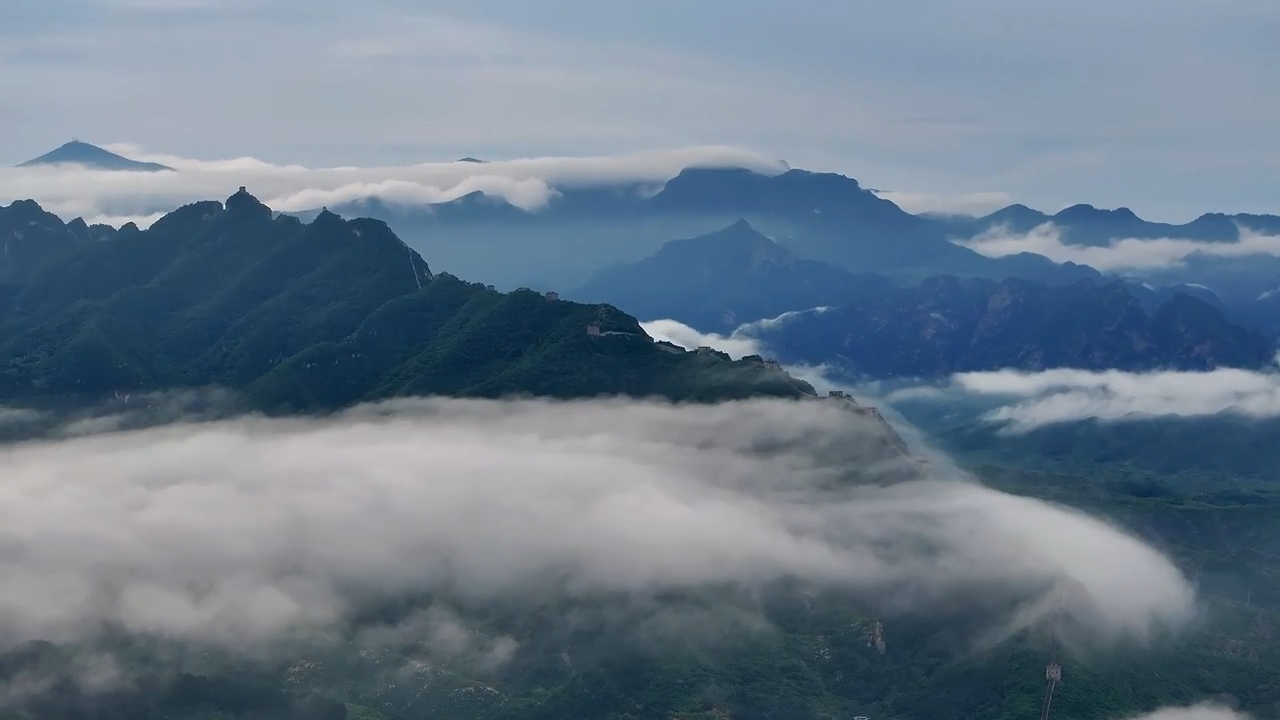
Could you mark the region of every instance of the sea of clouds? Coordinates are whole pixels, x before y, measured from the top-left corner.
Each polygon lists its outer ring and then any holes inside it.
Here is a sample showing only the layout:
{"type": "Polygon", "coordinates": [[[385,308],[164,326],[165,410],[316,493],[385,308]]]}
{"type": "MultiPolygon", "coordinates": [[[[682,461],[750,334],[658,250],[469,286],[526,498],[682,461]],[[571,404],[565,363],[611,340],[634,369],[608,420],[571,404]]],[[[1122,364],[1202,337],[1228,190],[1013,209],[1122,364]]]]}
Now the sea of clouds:
{"type": "Polygon", "coordinates": [[[1010,600],[1018,610],[992,624],[999,635],[1036,623],[1052,612],[1068,612],[1091,638],[1145,637],[1157,627],[1176,626],[1194,616],[1194,588],[1161,553],[1109,524],[1076,511],[988,489],[948,467],[901,483],[840,482],[851,463],[874,477],[880,426],[826,403],[772,400],[696,407],[622,400],[570,401],[399,400],[322,419],[239,418],[61,438],[6,446],[0,459],[0,571],[7,580],[0,602],[0,637],[7,645],[35,638],[74,641],[107,627],[235,647],[337,623],[366,603],[436,592],[474,601],[637,596],[712,585],[750,589],[788,578],[898,601],[901,612],[928,613],[966,592],[1010,600]]]}

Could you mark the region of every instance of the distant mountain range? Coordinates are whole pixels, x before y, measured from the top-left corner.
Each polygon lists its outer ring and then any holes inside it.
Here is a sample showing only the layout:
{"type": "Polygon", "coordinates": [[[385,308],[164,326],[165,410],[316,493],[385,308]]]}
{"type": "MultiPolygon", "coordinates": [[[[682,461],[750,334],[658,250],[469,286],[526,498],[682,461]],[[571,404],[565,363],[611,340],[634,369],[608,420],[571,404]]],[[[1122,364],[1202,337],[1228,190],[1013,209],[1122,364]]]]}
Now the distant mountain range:
{"type": "MultiPolygon", "coordinates": [[[[876,272],[912,282],[939,272],[998,278],[1014,275],[1052,282],[1070,282],[1097,272],[1031,255],[991,259],[949,241],[948,227],[937,219],[909,214],[844,176],[795,170],[772,176],[741,169],[689,168],[656,191],[641,184],[560,188],[547,207],[532,213],[477,192],[450,202],[427,207],[394,205],[375,200],[354,202],[332,208],[344,214],[373,216],[387,221],[414,247],[452,271],[511,287],[522,285],[557,290],[579,286],[601,267],[640,260],[670,239],[707,234],[743,219],[799,255],[860,272],[876,272]]],[[[317,211],[299,214],[300,218],[314,217],[317,211]]]]}
{"type": "MultiPolygon", "coordinates": [[[[388,222],[414,247],[434,258],[441,267],[509,287],[524,285],[554,290],[581,286],[602,267],[638,261],[657,251],[666,240],[706,235],[743,219],[782,247],[808,259],[822,261],[856,273],[877,273],[909,285],[938,273],[998,280],[1015,277],[1053,284],[1071,284],[1083,278],[1099,280],[1103,275],[1092,268],[1026,253],[994,258],[956,244],[996,229],[1021,234],[1051,222],[1064,243],[1097,247],[1122,238],[1181,238],[1218,244],[1239,241],[1241,228],[1280,235],[1280,216],[1208,214],[1181,226],[1144,221],[1127,209],[1105,210],[1079,204],[1051,216],[1017,204],[981,218],[912,215],[845,176],[794,170],[771,176],[744,169],[688,168],[657,189],[636,183],[599,187],[560,187],[548,206],[532,213],[479,193],[429,207],[392,205],[373,199],[339,206],[339,213],[375,216],[388,222]]],[[[1168,268],[1137,273],[1161,285],[1201,283],[1234,302],[1247,302],[1280,283],[1280,259],[1254,256],[1244,268],[1239,259],[1193,256],[1168,268]]]]}
{"type": "Polygon", "coordinates": [[[753,332],[785,361],[829,365],[857,378],[944,377],[953,373],[1010,368],[1033,371],[1060,367],[1136,371],[1163,369],[1205,370],[1220,367],[1261,368],[1273,362],[1276,346],[1262,334],[1231,323],[1221,311],[1198,298],[1179,293],[1149,313],[1123,282],[1099,285],[1087,279],[1068,286],[1048,286],[1018,279],[998,281],[940,276],[911,288],[849,304],[821,313],[807,313],[753,332]]]}
{"type": "Polygon", "coordinates": [[[1063,231],[1064,240],[1072,244],[1092,246],[1106,246],[1116,240],[1125,238],[1148,239],[1174,238],[1210,242],[1232,242],[1239,239],[1241,226],[1261,233],[1280,235],[1280,217],[1272,215],[1206,213],[1188,223],[1178,225],[1152,222],[1143,219],[1127,208],[1108,210],[1085,204],[1074,205],[1054,214],[1048,214],[1017,203],[985,216],[971,219],[951,217],[942,221],[958,236],[971,236],[1002,226],[1012,233],[1025,233],[1049,222],[1063,231]]]}
{"type": "Polygon", "coordinates": [[[743,222],[704,236],[669,242],[650,258],[604,270],[571,295],[594,301],[608,301],[644,319],[673,318],[706,332],[731,333],[741,324],[824,306],[825,312],[806,312],[750,330],[784,360],[814,365],[829,364],[858,377],[935,377],[963,371],[1015,368],[1034,370],[1056,367],[1143,369],[1163,368],[1262,367],[1274,357],[1275,346],[1263,335],[1230,322],[1213,293],[1192,287],[1150,288],[1117,278],[1085,277],[1063,286],[1012,278],[999,281],[943,275],[912,286],[899,286],[883,276],[853,273],[830,264],[801,258],[743,222]]]}
{"type": "MultiPolygon", "coordinates": [[[[875,273],[909,285],[940,273],[999,281],[1010,277],[1066,286],[1086,277],[1099,283],[1105,274],[1083,264],[1059,263],[1031,252],[991,258],[959,243],[993,231],[1018,235],[1051,224],[1057,241],[1082,248],[1098,248],[1122,239],[1151,240],[1169,238],[1216,244],[1238,242],[1243,231],[1280,236],[1280,216],[1209,213],[1183,225],[1149,222],[1126,208],[1108,210],[1079,204],[1051,214],[1016,204],[979,218],[912,215],[846,176],[797,170],[768,175],[746,169],[691,167],[658,187],[648,183],[617,183],[610,185],[561,184],[546,207],[530,212],[478,191],[449,202],[430,205],[401,205],[370,198],[331,207],[337,213],[385,220],[412,248],[432,259],[433,265],[461,276],[482,279],[504,290],[519,287],[561,291],[585,285],[602,268],[637,262],[658,251],[667,240],[703,236],[743,220],[802,259],[824,262],[854,273],[875,273]]],[[[1199,252],[1161,267],[1125,272],[1137,282],[1149,281],[1154,286],[1205,285],[1236,315],[1266,322],[1267,312],[1246,307],[1280,285],[1280,258],[1259,254],[1234,258],[1199,252]]],[[[110,170],[164,170],[163,166],[130,160],[85,143],[72,142],[23,166],[69,163],[110,170]]],[[[318,216],[318,209],[295,214],[305,220],[318,216]]],[[[457,162],[483,165],[474,157],[463,157],[457,162]]]]}
{"type": "Polygon", "coordinates": [[[91,144],[73,140],[48,153],[18,165],[19,168],[60,165],[79,165],[93,170],[154,172],[172,170],[172,168],[156,163],[135,161],[91,144]]]}
{"type": "Polygon", "coordinates": [[[215,386],[240,392],[249,406],[273,412],[323,410],[390,396],[430,394],[495,397],[513,393],[570,398],[617,394],[691,400],[712,400],[761,395],[792,397],[813,396],[813,388],[758,359],[734,361],[718,353],[694,353],[652,342],[633,318],[608,305],[584,305],[525,290],[506,294],[432,270],[379,220],[347,220],[326,212],[309,224],[273,212],[244,191],[225,201],[194,203],[164,216],[144,231],[129,223],[119,230],[63,222],[28,200],[0,208],[0,236],[6,245],[0,263],[0,405],[74,398],[89,402],[123,393],[215,386]]]}

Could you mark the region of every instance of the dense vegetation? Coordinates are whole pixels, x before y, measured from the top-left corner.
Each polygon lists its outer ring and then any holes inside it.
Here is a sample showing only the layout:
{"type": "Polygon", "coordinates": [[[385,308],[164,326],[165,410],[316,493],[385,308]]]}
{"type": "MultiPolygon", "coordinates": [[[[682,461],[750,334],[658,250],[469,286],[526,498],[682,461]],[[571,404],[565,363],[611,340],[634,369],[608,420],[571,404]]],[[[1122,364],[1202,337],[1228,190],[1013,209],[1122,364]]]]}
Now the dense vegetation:
{"type": "Polygon", "coordinates": [[[1188,294],[1177,294],[1150,313],[1122,282],[1098,284],[1086,279],[1067,286],[1047,286],[1023,280],[996,281],[939,276],[912,287],[851,303],[824,313],[809,313],[755,333],[786,360],[812,364],[829,363],[854,377],[887,378],[944,377],[957,372],[1005,369],[1040,370],[1049,368],[1112,369],[1130,371],[1161,369],[1203,370],[1219,367],[1260,368],[1273,362],[1275,347],[1265,336],[1230,322],[1218,308],[1188,294]]]}
{"type": "Polygon", "coordinates": [[[102,398],[120,394],[214,385],[241,391],[253,407],[274,411],[330,409],[365,400],[412,393],[491,397],[514,393],[575,397],[617,393],[706,400],[755,394],[798,396],[811,388],[760,362],[731,362],[725,356],[680,352],[651,342],[634,320],[609,306],[556,301],[527,290],[506,294],[444,274],[436,275],[380,221],[342,219],[328,212],[309,224],[273,213],[246,193],[239,193],[226,203],[196,203],[165,216],[144,232],[128,225],[115,234],[75,223],[66,226],[31,203],[16,203],[0,214],[0,231],[10,247],[0,272],[0,402],[46,401],[56,397],[102,398]],[[586,332],[598,323],[601,335],[586,332]]]}

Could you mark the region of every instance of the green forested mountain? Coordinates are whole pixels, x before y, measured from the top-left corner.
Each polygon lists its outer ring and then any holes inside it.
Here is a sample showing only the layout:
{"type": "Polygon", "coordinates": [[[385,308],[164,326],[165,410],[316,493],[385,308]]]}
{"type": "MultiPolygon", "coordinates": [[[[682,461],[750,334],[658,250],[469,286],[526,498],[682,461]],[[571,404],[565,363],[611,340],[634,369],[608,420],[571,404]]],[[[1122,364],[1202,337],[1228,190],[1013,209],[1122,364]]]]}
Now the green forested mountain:
{"type": "Polygon", "coordinates": [[[677,399],[715,399],[760,394],[798,397],[812,389],[762,362],[732,362],[722,355],[686,353],[651,342],[632,318],[611,307],[559,301],[526,290],[505,294],[432,271],[379,220],[345,220],[327,212],[308,224],[272,212],[243,191],[225,202],[195,203],[169,214],[144,231],[130,225],[114,233],[63,222],[27,201],[0,210],[0,234],[9,240],[0,286],[0,402],[37,401],[53,397],[100,398],[114,394],[216,385],[243,392],[251,406],[268,410],[332,409],[363,400],[407,394],[495,396],[517,392],[571,398],[601,394],[659,395],[677,399]]]}

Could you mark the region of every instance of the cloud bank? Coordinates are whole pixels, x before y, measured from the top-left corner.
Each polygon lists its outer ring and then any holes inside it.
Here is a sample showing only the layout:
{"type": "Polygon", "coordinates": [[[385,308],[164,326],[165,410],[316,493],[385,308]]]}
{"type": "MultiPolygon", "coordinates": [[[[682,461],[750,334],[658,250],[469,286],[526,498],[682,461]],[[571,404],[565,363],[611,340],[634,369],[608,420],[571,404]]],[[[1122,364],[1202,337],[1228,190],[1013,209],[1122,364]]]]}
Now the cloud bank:
{"type": "Polygon", "coordinates": [[[148,153],[134,146],[112,145],[108,148],[133,159],[164,164],[175,171],[152,173],[95,171],[76,166],[0,168],[0,204],[30,198],[66,220],[80,215],[87,220],[119,225],[133,221],[144,227],[164,213],[184,203],[228,196],[244,185],[269,207],[281,212],[296,212],[360,200],[377,199],[390,204],[421,206],[453,200],[477,191],[531,211],[544,207],[556,195],[556,189],[602,184],[663,183],[687,167],[744,167],[768,174],[786,170],[785,164],[745,150],[715,146],[598,157],[547,157],[507,160],[484,163],[435,162],[402,166],[311,168],[295,165],[273,165],[250,157],[208,161],[148,153]]]}
{"type": "Polygon", "coordinates": [[[1170,371],[1140,373],[1060,369],[1032,372],[1009,370],[955,374],[947,386],[907,388],[890,393],[889,401],[929,400],[958,396],[978,397],[998,404],[983,415],[988,421],[1005,425],[1011,431],[1024,432],[1048,425],[1091,419],[1114,421],[1138,420],[1159,417],[1190,417],[1232,413],[1253,418],[1280,418],[1280,372],[1273,370],[1263,372],[1230,368],[1202,372],[1170,371]]]}
{"type": "Polygon", "coordinates": [[[1143,636],[1155,625],[1184,621],[1193,612],[1194,591],[1169,561],[1150,547],[1096,519],[1035,500],[1005,495],[953,475],[870,485],[863,480],[892,477],[877,456],[879,426],[822,402],[757,401],[696,407],[614,400],[589,402],[408,400],[357,409],[327,420],[246,419],[165,427],[9,446],[0,459],[0,571],[7,580],[0,602],[0,636],[6,644],[30,638],[73,640],[103,626],[233,646],[337,622],[364,604],[431,592],[480,601],[646,594],[710,585],[756,588],[788,577],[898,602],[904,611],[928,612],[964,592],[1020,603],[1006,630],[1038,621],[1065,587],[1071,590],[1065,608],[1090,637],[1143,636]]]}
{"type": "Polygon", "coordinates": [[[1001,257],[1022,253],[1037,254],[1059,263],[1071,262],[1090,266],[1102,272],[1130,270],[1154,270],[1180,266],[1194,256],[1233,258],[1256,256],[1280,257],[1280,237],[1262,234],[1241,227],[1240,239],[1235,242],[1210,242],[1173,238],[1145,239],[1132,238],[1118,239],[1105,246],[1070,245],[1064,241],[1062,230],[1052,223],[1046,223],[1025,234],[1010,233],[1006,227],[994,228],[971,239],[955,243],[989,257],[1001,257]]]}

